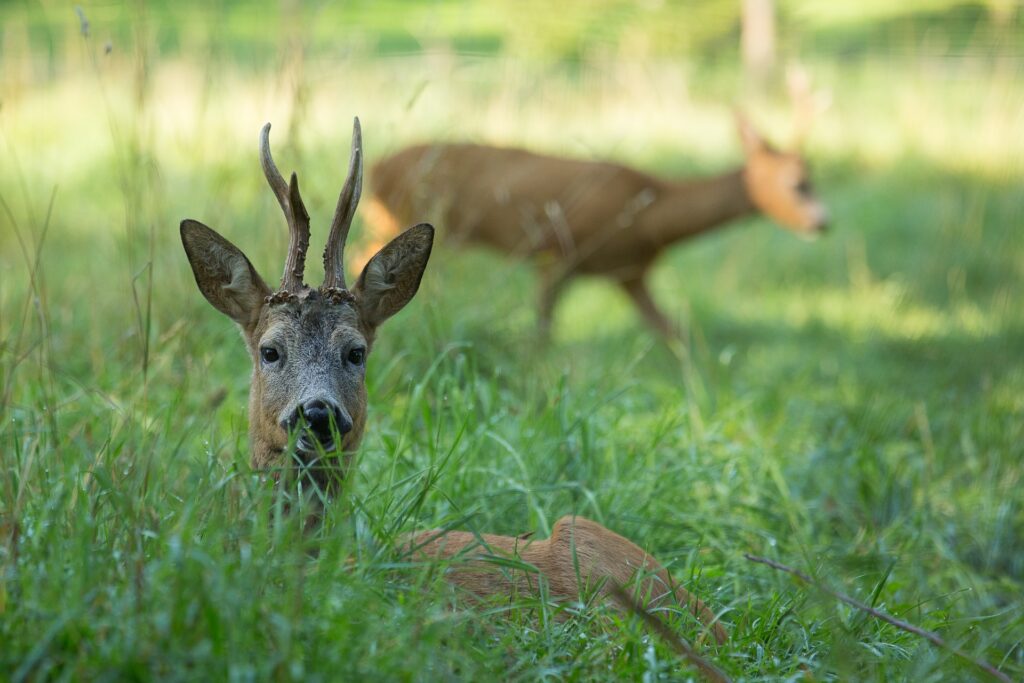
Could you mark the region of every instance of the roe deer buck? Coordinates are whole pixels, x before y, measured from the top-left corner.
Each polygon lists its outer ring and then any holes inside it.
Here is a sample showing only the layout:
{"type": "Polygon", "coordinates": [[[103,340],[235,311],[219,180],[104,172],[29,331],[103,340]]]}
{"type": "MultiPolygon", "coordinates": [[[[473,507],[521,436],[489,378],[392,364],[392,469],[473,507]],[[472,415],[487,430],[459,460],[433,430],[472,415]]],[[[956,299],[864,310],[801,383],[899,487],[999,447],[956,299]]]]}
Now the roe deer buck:
{"type": "Polygon", "coordinates": [[[744,166],[711,178],[667,180],[616,163],[555,157],[525,151],[472,144],[427,144],[406,148],[376,164],[371,175],[373,195],[367,210],[371,250],[397,233],[398,225],[414,215],[431,217],[442,223],[452,239],[483,244],[502,252],[535,258],[541,279],[538,321],[541,338],[548,339],[555,302],[568,281],[577,274],[601,274],[618,282],[649,324],[666,337],[676,332],[668,318],[657,308],[644,279],[655,258],[669,245],[725,225],[738,218],[760,211],[796,233],[810,236],[824,230],[827,211],[813,193],[806,165],[799,153],[778,151],[768,144],[745,118],[737,113],[737,123],[746,158],[744,166]]]}
{"type": "MultiPolygon", "coordinates": [[[[304,264],[310,236],[309,218],[301,198],[295,173],[287,184],[270,157],[268,123],[259,137],[262,169],[287,219],[291,237],[281,285],[272,292],[239,249],[204,224],[188,219],[181,223],[182,241],[200,291],[211,304],[239,324],[254,365],[249,401],[251,459],[254,469],[285,468],[295,459],[307,467],[326,455],[336,457],[327,488],[348,472],[350,457],[361,441],[366,417],[365,367],[379,325],[409,302],[417,290],[432,248],[433,227],[422,223],[400,234],[371,258],[350,291],[346,282],[343,265],[345,242],[361,191],[362,155],[359,123],[355,121],[349,172],[335,212],[324,255],[325,282],[316,290],[303,283],[304,264]],[[289,451],[290,435],[294,435],[294,451],[289,451]]],[[[536,588],[526,577],[512,582],[498,566],[486,566],[486,554],[515,554],[535,566],[549,584],[551,594],[564,599],[577,599],[582,588],[613,582],[627,586],[634,575],[642,579],[633,585],[638,598],[650,597],[663,604],[668,596],[693,611],[722,643],[727,635],[713,613],[698,599],[674,583],[663,567],[632,542],[587,519],[566,517],[559,520],[549,541],[527,541],[519,538],[430,531],[405,537],[406,551],[418,557],[449,558],[462,554],[477,558],[447,574],[451,582],[478,596],[509,595],[515,590],[530,591],[536,588]]]]}

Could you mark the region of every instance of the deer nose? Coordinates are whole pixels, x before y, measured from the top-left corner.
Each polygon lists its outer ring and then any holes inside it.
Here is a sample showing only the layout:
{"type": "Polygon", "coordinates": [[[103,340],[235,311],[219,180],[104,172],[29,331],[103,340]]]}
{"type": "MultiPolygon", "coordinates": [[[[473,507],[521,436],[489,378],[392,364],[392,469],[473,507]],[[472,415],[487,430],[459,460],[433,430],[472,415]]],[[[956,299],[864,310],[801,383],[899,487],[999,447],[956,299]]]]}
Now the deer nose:
{"type": "Polygon", "coordinates": [[[352,430],[352,422],[335,403],[319,399],[314,399],[301,405],[288,421],[290,427],[295,427],[299,422],[300,417],[304,419],[310,431],[321,443],[328,443],[332,440],[331,424],[332,420],[339,435],[343,436],[352,430]]]}

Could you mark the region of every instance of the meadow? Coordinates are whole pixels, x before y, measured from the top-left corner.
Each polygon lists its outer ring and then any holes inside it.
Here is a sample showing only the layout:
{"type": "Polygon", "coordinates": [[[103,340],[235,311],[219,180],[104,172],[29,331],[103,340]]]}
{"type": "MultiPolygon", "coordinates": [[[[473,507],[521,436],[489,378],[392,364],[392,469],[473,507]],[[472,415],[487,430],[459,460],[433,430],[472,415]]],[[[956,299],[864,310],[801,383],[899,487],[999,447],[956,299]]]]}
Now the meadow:
{"type": "MultiPolygon", "coordinates": [[[[356,470],[316,533],[305,533],[267,482],[248,467],[246,400],[250,367],[239,333],[200,296],[179,242],[180,219],[199,218],[243,248],[268,282],[277,282],[288,234],[256,161],[257,132],[270,120],[278,165],[300,174],[318,251],[346,168],[352,116],[359,115],[369,162],[414,141],[471,140],[623,162],[663,175],[710,174],[741,163],[729,108],[737,103],[780,145],[793,133],[784,96],[748,90],[735,56],[736,18],[723,3],[572,3],[556,18],[541,3],[203,4],[4,4],[0,11],[0,680],[688,680],[699,674],[639,620],[590,603],[559,605],[524,597],[478,609],[453,604],[439,567],[410,563],[391,549],[398,533],[432,527],[546,535],[556,518],[574,512],[597,520],[656,554],[730,626],[731,642],[701,653],[736,680],[990,680],[967,660],[985,659],[1015,681],[1024,678],[1024,46],[1024,11],[1012,4],[862,3],[863,17],[805,2],[782,3],[782,52],[798,57],[833,101],[806,139],[816,185],[834,217],[828,235],[803,242],[761,218],[748,220],[667,252],[654,273],[655,297],[689,331],[685,343],[667,344],[649,331],[617,288],[581,279],[558,306],[553,346],[542,349],[535,335],[535,279],[529,266],[485,251],[436,248],[418,296],[382,331],[368,363],[370,421],[356,470]],[[747,553],[772,558],[886,612],[942,635],[945,649],[847,606],[822,591],[744,558],[747,553]]],[[[687,615],[669,609],[659,616],[692,642],[700,631],[687,615]]],[[[306,279],[319,283],[320,263],[310,262],[306,279]]]]}

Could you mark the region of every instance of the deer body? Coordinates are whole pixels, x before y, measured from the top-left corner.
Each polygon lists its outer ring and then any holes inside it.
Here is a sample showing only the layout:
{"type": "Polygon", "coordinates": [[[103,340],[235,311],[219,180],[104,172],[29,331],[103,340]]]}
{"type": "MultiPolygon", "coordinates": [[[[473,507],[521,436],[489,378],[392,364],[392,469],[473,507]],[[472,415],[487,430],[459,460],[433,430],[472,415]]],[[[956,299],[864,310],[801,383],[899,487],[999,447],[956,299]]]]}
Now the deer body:
{"type": "Polygon", "coordinates": [[[589,591],[596,591],[617,603],[611,588],[616,585],[630,588],[650,609],[672,603],[686,607],[710,629],[718,643],[724,643],[728,636],[724,628],[706,605],[674,582],[670,575],[655,559],[629,540],[586,518],[565,516],[555,522],[549,539],[535,540],[530,536],[514,537],[456,531],[433,530],[417,533],[407,540],[407,548],[414,556],[425,559],[458,557],[466,561],[453,567],[446,576],[447,580],[471,594],[483,599],[498,596],[532,595],[538,591],[538,576],[545,577],[550,595],[563,600],[577,600],[589,591]],[[514,558],[531,565],[537,572],[503,569],[488,561],[488,557],[514,558]]]}
{"type": "MultiPolygon", "coordinates": [[[[292,238],[280,287],[274,292],[262,279],[243,252],[213,230],[194,220],[182,221],[181,238],[199,289],[212,305],[240,325],[254,366],[249,402],[251,460],[254,468],[281,474],[299,462],[301,476],[311,476],[329,495],[351,465],[351,454],[358,448],[366,421],[367,403],[365,384],[366,361],[381,323],[406,305],[416,293],[432,247],[433,227],[420,223],[394,238],[371,258],[350,290],[346,282],[343,263],[345,241],[360,194],[362,173],[360,132],[357,120],[353,135],[352,161],[326,243],[324,284],[314,290],[302,281],[310,234],[309,217],[302,202],[295,173],[287,184],[270,158],[269,123],[262,131],[260,146],[262,168],[285,214],[292,238]]],[[[663,568],[637,546],[592,521],[567,518],[559,521],[550,540],[526,542],[499,536],[483,537],[490,550],[509,555],[522,548],[521,557],[538,569],[558,598],[575,599],[586,585],[598,586],[608,581],[626,585],[640,572],[636,594],[642,598],[650,594],[659,604],[670,598],[689,608],[723,640],[724,632],[704,604],[673,583],[663,568]]],[[[537,583],[510,582],[497,568],[481,565],[478,557],[451,573],[451,581],[478,595],[507,595],[516,590],[533,591],[537,583]]],[[[452,558],[459,553],[478,553],[476,536],[463,532],[426,532],[413,537],[408,549],[420,557],[452,558]]]]}
{"type": "MultiPolygon", "coordinates": [[[[377,164],[373,171],[374,200],[382,203],[384,211],[403,217],[418,211],[430,214],[445,225],[449,239],[482,244],[513,255],[552,258],[579,273],[625,278],[646,270],[664,247],[755,210],[744,191],[740,171],[707,180],[672,182],[615,163],[586,161],[542,155],[523,150],[468,144],[412,146],[377,164]],[[457,188],[455,196],[445,188],[457,188]]],[[[370,214],[382,209],[374,206],[370,214]]]]}
{"type": "Polygon", "coordinates": [[[489,246],[503,253],[534,259],[541,277],[538,319],[542,335],[547,336],[556,300],[567,281],[577,274],[604,275],[621,285],[648,322],[665,335],[673,334],[674,327],[655,305],[645,283],[645,275],[664,248],[751,214],[763,212],[797,233],[814,234],[823,228],[826,211],[811,192],[803,161],[797,155],[781,153],[769,147],[745,121],[739,122],[747,158],[745,166],[713,177],[676,180],[664,179],[615,163],[564,158],[511,149],[469,144],[418,145],[403,150],[375,165],[372,176],[373,194],[367,215],[370,226],[372,250],[395,234],[397,226],[413,216],[428,216],[443,223],[451,240],[489,246]]]}

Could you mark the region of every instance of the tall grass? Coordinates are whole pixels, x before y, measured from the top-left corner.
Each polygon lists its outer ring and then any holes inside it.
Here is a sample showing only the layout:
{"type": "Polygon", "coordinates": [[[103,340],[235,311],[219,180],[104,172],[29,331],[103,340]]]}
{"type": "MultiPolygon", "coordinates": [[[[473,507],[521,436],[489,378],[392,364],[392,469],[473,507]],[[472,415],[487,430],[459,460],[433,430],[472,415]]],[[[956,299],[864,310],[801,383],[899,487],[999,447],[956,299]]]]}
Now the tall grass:
{"type": "MultiPolygon", "coordinates": [[[[835,102],[812,132],[807,152],[836,223],[829,237],[807,245],[757,219],[670,252],[655,273],[656,297],[691,330],[684,354],[652,338],[617,291],[601,282],[580,281],[559,307],[554,349],[536,347],[530,268],[484,252],[436,250],[420,292],[406,313],[386,325],[369,363],[371,425],[355,472],[316,535],[304,534],[269,486],[247,467],[245,402],[249,370],[237,333],[197,292],[176,236],[180,218],[200,218],[243,247],[266,278],[277,277],[287,236],[256,166],[255,133],[272,120],[279,164],[298,169],[319,236],[342,180],[350,116],[361,116],[369,159],[423,138],[472,139],[626,162],[664,174],[710,173],[740,162],[728,107],[738,96],[770,136],[784,143],[791,131],[784,100],[744,98],[730,61],[623,59],[599,51],[557,64],[511,52],[469,56],[441,47],[410,56],[339,55],[300,48],[309,17],[284,15],[274,52],[249,62],[210,35],[174,56],[153,46],[162,6],[138,6],[124,16],[93,15],[88,38],[74,17],[48,24],[75,47],[62,67],[41,74],[4,38],[0,183],[0,667],[11,680],[130,678],[204,679],[679,678],[696,675],[638,622],[591,604],[555,605],[527,598],[474,611],[455,605],[437,567],[413,566],[391,550],[399,532],[435,526],[545,535],[559,516],[576,512],[596,519],[648,547],[731,625],[733,639],[707,657],[737,678],[966,679],[977,674],[948,653],[744,560],[745,551],[772,557],[822,577],[838,589],[931,630],[1016,677],[1024,676],[1023,363],[1024,197],[1024,81],[1019,60],[818,57],[806,63],[835,102]]],[[[682,635],[696,636],[693,620],[672,612],[663,615],[682,635]]],[[[27,56],[40,44],[27,27],[27,56]]]]}

